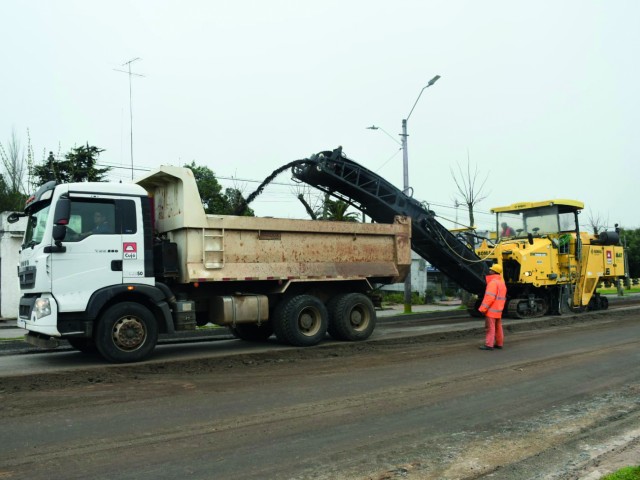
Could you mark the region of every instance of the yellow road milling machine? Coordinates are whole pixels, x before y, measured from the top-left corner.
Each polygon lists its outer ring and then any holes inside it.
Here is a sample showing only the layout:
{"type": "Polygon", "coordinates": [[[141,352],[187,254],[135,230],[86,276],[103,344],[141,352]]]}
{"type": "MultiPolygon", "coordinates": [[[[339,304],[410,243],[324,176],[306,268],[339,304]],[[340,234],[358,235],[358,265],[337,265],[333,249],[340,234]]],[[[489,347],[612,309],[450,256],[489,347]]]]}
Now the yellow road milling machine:
{"type": "Polygon", "coordinates": [[[595,291],[602,281],[615,281],[625,275],[624,249],[620,244],[618,231],[607,231],[596,235],[580,230],[578,216],[584,205],[581,201],[558,199],[535,202],[524,202],[492,209],[496,216],[496,241],[484,240],[476,252],[481,259],[501,264],[508,292],[507,316],[518,318],[538,317],[547,314],[607,309],[608,299],[595,291]]]}

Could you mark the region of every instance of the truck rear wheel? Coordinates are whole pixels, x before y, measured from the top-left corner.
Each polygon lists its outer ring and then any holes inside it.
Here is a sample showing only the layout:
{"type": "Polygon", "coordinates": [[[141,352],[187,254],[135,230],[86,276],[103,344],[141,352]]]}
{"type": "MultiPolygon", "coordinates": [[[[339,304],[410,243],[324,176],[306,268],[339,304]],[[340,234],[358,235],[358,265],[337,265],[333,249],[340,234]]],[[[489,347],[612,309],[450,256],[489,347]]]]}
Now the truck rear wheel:
{"type": "Polygon", "coordinates": [[[316,297],[309,295],[298,295],[281,301],[276,308],[275,312],[274,325],[275,334],[279,340],[297,346],[312,346],[320,342],[326,335],[328,323],[328,314],[325,305],[316,297]]]}
{"type": "Polygon", "coordinates": [[[369,338],[375,328],[376,322],[375,308],[371,300],[365,295],[357,293],[339,295],[331,299],[328,304],[329,318],[328,332],[334,338],[338,340],[359,341],[369,338]]]}
{"type": "Polygon", "coordinates": [[[149,355],[155,347],[158,339],[158,327],[154,315],[145,307],[135,302],[125,302],[114,305],[104,312],[98,323],[95,339],[97,348],[101,355],[110,362],[119,363],[140,361],[149,355]]]}

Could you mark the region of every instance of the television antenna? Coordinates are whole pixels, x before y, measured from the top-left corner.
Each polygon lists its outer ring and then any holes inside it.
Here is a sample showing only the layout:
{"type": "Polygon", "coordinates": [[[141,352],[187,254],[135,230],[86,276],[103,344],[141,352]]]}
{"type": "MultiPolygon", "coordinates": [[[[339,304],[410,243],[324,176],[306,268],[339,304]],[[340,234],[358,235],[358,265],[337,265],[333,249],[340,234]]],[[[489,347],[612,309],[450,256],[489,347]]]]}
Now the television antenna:
{"type": "Polygon", "coordinates": [[[145,75],[134,73],[131,70],[131,64],[136,61],[140,60],[142,58],[136,57],[122,64],[123,67],[126,66],[128,70],[113,69],[116,71],[123,73],[127,73],[129,77],[129,89],[130,111],[130,146],[131,168],[131,177],[133,181],[134,175],[134,170],[133,147],[133,126],[132,103],[132,76],[144,77],[145,75]]]}

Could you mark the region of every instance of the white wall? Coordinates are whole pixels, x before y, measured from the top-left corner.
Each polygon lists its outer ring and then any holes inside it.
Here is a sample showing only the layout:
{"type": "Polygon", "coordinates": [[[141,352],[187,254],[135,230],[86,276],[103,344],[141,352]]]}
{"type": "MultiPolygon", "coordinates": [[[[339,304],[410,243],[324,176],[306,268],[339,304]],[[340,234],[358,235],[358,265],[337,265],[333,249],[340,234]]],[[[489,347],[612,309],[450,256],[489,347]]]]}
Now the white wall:
{"type": "Polygon", "coordinates": [[[19,262],[19,252],[26,224],[26,217],[21,218],[18,222],[11,224],[6,220],[11,212],[2,212],[0,215],[0,317],[10,319],[17,318],[20,295],[19,281],[17,273],[17,269],[19,262]]]}
{"type": "MultiPolygon", "coordinates": [[[[411,278],[411,288],[413,292],[417,292],[423,296],[427,288],[427,284],[429,280],[427,272],[428,263],[416,253],[412,251],[411,278]]],[[[404,283],[397,283],[383,286],[380,290],[391,291],[404,292],[404,283]]]]}

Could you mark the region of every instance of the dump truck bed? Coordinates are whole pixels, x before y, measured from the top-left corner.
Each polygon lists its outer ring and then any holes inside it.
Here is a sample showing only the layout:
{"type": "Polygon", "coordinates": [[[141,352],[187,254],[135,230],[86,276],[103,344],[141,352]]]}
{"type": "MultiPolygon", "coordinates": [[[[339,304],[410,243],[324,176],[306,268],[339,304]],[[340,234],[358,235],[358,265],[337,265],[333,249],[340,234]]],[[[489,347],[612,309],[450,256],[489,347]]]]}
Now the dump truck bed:
{"type": "Polygon", "coordinates": [[[401,281],[408,271],[410,263],[410,221],[400,216],[394,224],[369,224],[323,221],[232,216],[207,216],[209,229],[184,228],[170,232],[169,239],[176,243],[182,283],[210,281],[235,281],[250,280],[333,279],[374,278],[387,283],[401,281]]]}

